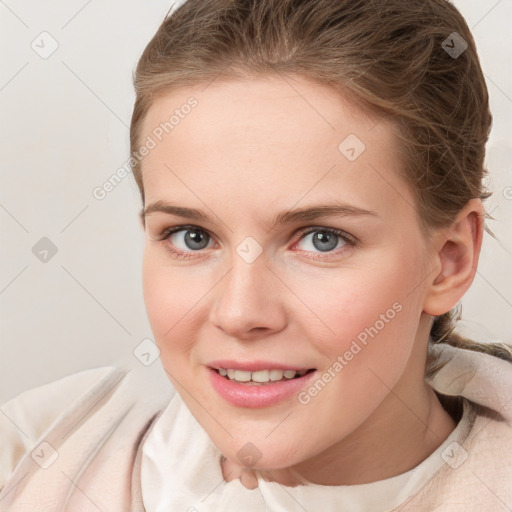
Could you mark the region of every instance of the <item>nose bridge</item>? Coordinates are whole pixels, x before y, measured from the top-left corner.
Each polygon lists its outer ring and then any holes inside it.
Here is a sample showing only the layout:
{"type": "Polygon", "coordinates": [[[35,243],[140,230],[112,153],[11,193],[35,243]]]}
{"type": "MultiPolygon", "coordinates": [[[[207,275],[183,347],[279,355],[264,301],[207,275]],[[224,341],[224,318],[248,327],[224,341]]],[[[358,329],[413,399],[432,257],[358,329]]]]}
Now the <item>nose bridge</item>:
{"type": "Polygon", "coordinates": [[[267,263],[263,254],[256,256],[251,248],[247,251],[247,246],[240,244],[232,255],[230,262],[232,267],[226,277],[223,289],[222,298],[227,302],[235,301],[235,304],[228,305],[235,310],[238,303],[238,309],[244,306],[256,306],[261,299],[257,298],[265,293],[265,284],[268,280],[265,274],[271,271],[267,267],[267,263]]]}
{"type": "Polygon", "coordinates": [[[218,326],[233,336],[241,338],[249,331],[256,327],[276,328],[279,323],[279,307],[276,301],[278,296],[275,292],[275,284],[271,281],[276,279],[269,267],[261,246],[254,239],[250,240],[246,239],[235,248],[230,257],[230,268],[218,290],[212,310],[212,321],[218,326]]]}
{"type": "MultiPolygon", "coordinates": [[[[226,292],[235,294],[240,293],[245,295],[248,292],[258,292],[258,289],[251,290],[252,287],[265,280],[264,276],[269,270],[267,267],[267,257],[261,244],[258,240],[252,236],[247,236],[240,242],[231,248],[229,256],[229,262],[231,269],[229,273],[226,277],[226,292]]],[[[259,286],[260,291],[263,286],[259,286]]]]}

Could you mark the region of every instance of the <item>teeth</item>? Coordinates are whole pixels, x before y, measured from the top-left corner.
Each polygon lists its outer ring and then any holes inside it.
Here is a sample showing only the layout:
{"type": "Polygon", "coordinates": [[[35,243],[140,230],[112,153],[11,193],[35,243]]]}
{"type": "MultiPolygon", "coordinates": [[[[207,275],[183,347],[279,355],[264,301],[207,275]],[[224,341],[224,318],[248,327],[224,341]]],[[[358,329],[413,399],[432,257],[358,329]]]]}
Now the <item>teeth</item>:
{"type": "Polygon", "coordinates": [[[270,376],[269,374],[270,380],[275,381],[280,380],[282,379],[284,375],[284,371],[274,369],[270,371],[270,376]]]}
{"type": "Polygon", "coordinates": [[[242,382],[249,382],[251,379],[251,372],[247,371],[237,370],[235,370],[234,375],[234,380],[236,380],[242,382]]]}
{"type": "Polygon", "coordinates": [[[267,382],[279,381],[285,379],[289,380],[294,378],[296,375],[301,376],[305,374],[308,370],[303,370],[298,372],[294,370],[281,370],[277,369],[263,370],[253,372],[240,370],[219,368],[218,371],[221,376],[227,376],[230,380],[234,380],[240,382],[269,383],[267,382]]]}
{"type": "Polygon", "coordinates": [[[269,374],[270,376],[270,371],[268,370],[262,370],[260,371],[252,372],[251,376],[251,380],[255,382],[268,382],[270,379],[269,374]]]}

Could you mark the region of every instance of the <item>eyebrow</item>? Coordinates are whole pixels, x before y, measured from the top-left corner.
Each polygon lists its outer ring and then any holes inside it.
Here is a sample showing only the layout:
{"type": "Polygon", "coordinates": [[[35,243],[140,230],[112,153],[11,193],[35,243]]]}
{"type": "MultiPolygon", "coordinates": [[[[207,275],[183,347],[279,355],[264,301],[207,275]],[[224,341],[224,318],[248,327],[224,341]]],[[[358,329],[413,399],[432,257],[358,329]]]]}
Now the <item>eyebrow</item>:
{"type": "MultiPolygon", "coordinates": [[[[337,203],[331,204],[322,204],[296,209],[283,210],[275,215],[270,224],[272,228],[280,224],[288,224],[311,221],[321,218],[331,216],[361,216],[366,215],[380,217],[375,211],[368,210],[347,204],[337,203]]],[[[186,218],[200,222],[214,224],[215,220],[212,216],[202,210],[175,205],[159,200],[148,206],[140,212],[140,214],[143,224],[146,216],[156,212],[160,212],[186,218]]]]}

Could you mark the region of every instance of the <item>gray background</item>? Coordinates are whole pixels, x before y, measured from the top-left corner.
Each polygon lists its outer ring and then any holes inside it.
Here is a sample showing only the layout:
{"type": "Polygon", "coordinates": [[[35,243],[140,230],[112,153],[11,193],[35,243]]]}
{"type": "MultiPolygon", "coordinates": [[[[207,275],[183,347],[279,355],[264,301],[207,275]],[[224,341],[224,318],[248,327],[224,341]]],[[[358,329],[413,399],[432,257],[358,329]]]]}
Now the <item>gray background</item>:
{"type": "MultiPolygon", "coordinates": [[[[91,191],[102,184],[125,162],[129,154],[128,129],[134,98],[130,76],[142,51],[173,3],[168,0],[138,1],[30,1],[0,0],[0,105],[1,109],[0,156],[2,167],[0,187],[1,258],[0,275],[0,403],[30,388],[83,369],[110,364],[122,359],[136,361],[132,351],[145,339],[152,337],[143,302],[141,280],[143,238],[137,218],[141,200],[131,175],[101,201],[94,198],[91,191]],[[51,245],[43,237],[49,239],[58,251],[52,256],[51,245]],[[58,48],[49,56],[44,54],[58,43],[58,48]]],[[[454,2],[473,29],[489,88],[495,121],[486,162],[492,173],[490,186],[496,193],[485,205],[496,219],[490,224],[499,242],[486,235],[477,279],[463,301],[464,320],[459,328],[477,339],[490,338],[512,341],[512,172],[512,62],[512,2],[508,0],[459,0],[454,2]]]]}

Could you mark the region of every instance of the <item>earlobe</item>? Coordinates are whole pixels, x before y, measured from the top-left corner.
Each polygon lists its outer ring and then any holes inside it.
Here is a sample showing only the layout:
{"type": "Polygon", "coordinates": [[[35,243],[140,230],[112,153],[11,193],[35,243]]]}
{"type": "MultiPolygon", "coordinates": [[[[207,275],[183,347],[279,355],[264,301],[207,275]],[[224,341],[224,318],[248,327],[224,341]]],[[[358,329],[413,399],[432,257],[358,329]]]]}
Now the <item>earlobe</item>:
{"type": "Polygon", "coordinates": [[[451,310],[460,300],[472,283],[476,272],[483,236],[484,214],[483,206],[480,199],[472,199],[457,216],[454,222],[448,227],[438,232],[434,238],[434,243],[437,248],[435,255],[436,269],[433,274],[431,284],[424,302],[424,312],[433,316],[441,315],[451,310]]]}

